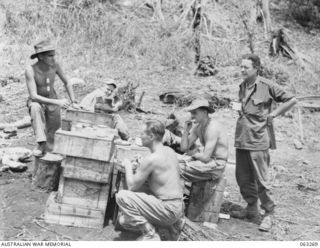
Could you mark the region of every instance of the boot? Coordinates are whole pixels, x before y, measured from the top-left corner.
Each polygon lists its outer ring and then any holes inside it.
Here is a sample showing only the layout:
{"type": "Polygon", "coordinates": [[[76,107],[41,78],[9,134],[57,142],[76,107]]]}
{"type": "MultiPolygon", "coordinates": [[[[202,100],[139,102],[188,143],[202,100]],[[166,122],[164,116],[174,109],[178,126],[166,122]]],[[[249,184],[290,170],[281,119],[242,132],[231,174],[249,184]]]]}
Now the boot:
{"type": "Polygon", "coordinates": [[[159,234],[156,231],[153,225],[147,222],[141,227],[142,233],[142,235],[136,239],[138,240],[136,241],[161,241],[159,234]]]}
{"type": "Polygon", "coordinates": [[[115,225],[115,230],[120,231],[128,231],[136,233],[141,233],[139,229],[128,224],[128,220],[127,222],[126,218],[123,213],[119,211],[118,216],[119,216],[118,219],[118,225],[115,225]]]}
{"type": "Polygon", "coordinates": [[[37,148],[32,151],[34,152],[32,152],[35,157],[41,157],[45,155],[47,146],[46,142],[45,141],[43,142],[38,142],[38,146],[37,148]]]}
{"type": "Polygon", "coordinates": [[[268,232],[271,230],[273,223],[273,214],[271,213],[266,213],[266,214],[263,219],[258,229],[261,231],[268,232]]]}
{"type": "Polygon", "coordinates": [[[176,222],[171,226],[169,228],[170,231],[171,241],[178,241],[180,237],[182,231],[186,222],[185,216],[182,217],[176,222]]]}
{"type": "Polygon", "coordinates": [[[248,204],[246,208],[244,209],[238,210],[234,210],[230,213],[232,217],[240,219],[246,219],[246,218],[251,221],[256,222],[258,221],[259,217],[259,215],[257,203],[253,203],[255,204],[248,204]]]}

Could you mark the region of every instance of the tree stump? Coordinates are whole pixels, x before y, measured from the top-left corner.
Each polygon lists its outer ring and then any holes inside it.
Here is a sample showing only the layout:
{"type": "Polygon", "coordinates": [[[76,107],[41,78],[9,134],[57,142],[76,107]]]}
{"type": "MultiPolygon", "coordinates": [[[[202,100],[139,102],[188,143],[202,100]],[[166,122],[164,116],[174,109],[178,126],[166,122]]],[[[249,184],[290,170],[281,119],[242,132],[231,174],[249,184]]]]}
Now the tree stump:
{"type": "Polygon", "coordinates": [[[216,223],[218,222],[220,210],[223,198],[223,194],[226,184],[226,179],[227,178],[223,177],[219,179],[214,181],[213,180],[203,181],[193,183],[190,195],[189,206],[188,205],[187,215],[190,220],[196,222],[207,222],[216,223]]]}
{"type": "Polygon", "coordinates": [[[44,156],[35,158],[35,163],[34,178],[33,185],[39,188],[44,189],[48,191],[55,191],[58,189],[60,173],[61,173],[61,162],[63,159],[63,157],[59,155],[50,153],[48,153],[44,156]]]}

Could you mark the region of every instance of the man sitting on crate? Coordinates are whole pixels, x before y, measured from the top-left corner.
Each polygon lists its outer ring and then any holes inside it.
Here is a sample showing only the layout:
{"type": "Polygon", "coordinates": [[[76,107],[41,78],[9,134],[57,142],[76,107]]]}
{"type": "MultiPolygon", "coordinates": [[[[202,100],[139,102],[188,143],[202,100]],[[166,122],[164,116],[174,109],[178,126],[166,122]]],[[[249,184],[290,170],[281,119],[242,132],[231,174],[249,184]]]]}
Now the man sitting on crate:
{"type": "Polygon", "coordinates": [[[120,190],[116,195],[116,201],[121,212],[119,222],[122,227],[130,230],[134,229],[142,231],[142,236],[137,240],[161,240],[154,226],[166,226],[171,230],[171,234],[177,234],[173,239],[177,240],[183,225],[184,208],[182,187],[180,183],[179,169],[177,157],[174,151],[170,148],[163,145],[162,140],[165,130],[164,126],[160,121],[154,120],[145,122],[144,129],[141,135],[142,144],[150,149],[151,154],[144,158],[133,174],[133,166],[129,160],[125,159],[121,165],[124,166],[127,186],[129,190],[120,190]],[[151,194],[139,192],[141,188],[147,180],[151,194]]]}
{"type": "Polygon", "coordinates": [[[209,117],[209,113],[213,113],[215,111],[209,105],[208,101],[204,99],[199,99],[192,102],[192,103],[186,110],[190,112],[192,119],[185,122],[183,133],[181,140],[181,150],[192,156],[187,156],[179,163],[182,177],[189,182],[195,182],[205,180],[215,180],[221,178],[225,168],[228,156],[228,140],[226,132],[223,126],[217,121],[209,117]],[[203,151],[189,151],[194,145],[198,138],[203,147],[203,151]]]}
{"type": "Polygon", "coordinates": [[[97,89],[90,93],[81,101],[80,106],[86,110],[94,112],[98,112],[111,113],[113,116],[114,128],[118,130],[120,138],[124,140],[128,140],[129,136],[128,128],[127,126],[119,114],[115,114],[123,107],[123,102],[119,98],[116,93],[117,85],[112,81],[106,83],[104,87],[97,89]]]}
{"type": "Polygon", "coordinates": [[[35,50],[35,53],[31,55],[31,59],[37,58],[38,60],[36,63],[28,67],[25,72],[26,82],[29,94],[29,98],[27,104],[31,118],[33,127],[38,145],[38,148],[34,151],[34,155],[39,156],[43,155],[46,151],[46,149],[50,150],[52,148],[55,131],[60,128],[61,119],[60,112],[61,107],[67,108],[70,104],[75,102],[74,94],[72,88],[60,66],[55,60],[55,46],[50,40],[46,40],[40,42],[34,46],[35,50]],[[62,99],[58,99],[57,94],[54,88],[55,77],[57,74],[64,84],[70,99],[70,101],[64,98],[62,99]]]}

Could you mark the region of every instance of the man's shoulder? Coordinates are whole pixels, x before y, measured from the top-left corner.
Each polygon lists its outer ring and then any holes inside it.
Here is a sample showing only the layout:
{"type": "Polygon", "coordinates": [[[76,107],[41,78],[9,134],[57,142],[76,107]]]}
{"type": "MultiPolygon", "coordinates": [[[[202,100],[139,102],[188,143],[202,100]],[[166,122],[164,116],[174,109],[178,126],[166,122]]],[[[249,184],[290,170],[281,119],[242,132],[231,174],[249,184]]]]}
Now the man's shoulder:
{"type": "Polygon", "coordinates": [[[156,152],[150,154],[145,158],[150,162],[156,162],[163,159],[165,157],[169,157],[176,153],[174,152],[175,151],[171,148],[167,146],[163,146],[161,150],[159,150],[156,152]]]}
{"type": "Polygon", "coordinates": [[[223,128],[223,127],[220,121],[212,119],[211,120],[209,126],[208,124],[208,129],[211,130],[218,130],[223,128]]]}
{"type": "Polygon", "coordinates": [[[25,69],[25,75],[29,77],[32,77],[34,75],[34,71],[33,66],[35,65],[27,65],[25,69]]]}
{"type": "Polygon", "coordinates": [[[261,76],[259,76],[258,79],[258,83],[259,83],[264,86],[269,87],[273,86],[274,85],[274,81],[271,80],[261,76]]]}

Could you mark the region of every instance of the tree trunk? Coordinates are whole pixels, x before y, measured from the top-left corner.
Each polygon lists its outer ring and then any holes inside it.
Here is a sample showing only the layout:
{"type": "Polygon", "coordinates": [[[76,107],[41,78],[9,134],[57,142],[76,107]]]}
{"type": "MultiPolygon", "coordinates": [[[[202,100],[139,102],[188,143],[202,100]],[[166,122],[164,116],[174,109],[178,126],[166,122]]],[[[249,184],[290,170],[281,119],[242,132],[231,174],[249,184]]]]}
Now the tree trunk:
{"type": "Polygon", "coordinates": [[[196,55],[195,56],[195,63],[198,64],[200,60],[201,54],[201,44],[200,40],[201,26],[201,0],[197,0],[195,1],[194,14],[194,20],[192,26],[194,33],[195,37],[194,46],[196,55]]]}
{"type": "Polygon", "coordinates": [[[271,23],[270,6],[270,1],[268,0],[261,0],[262,2],[262,10],[264,18],[264,21],[265,29],[267,33],[271,32],[272,27],[271,23]]]}

